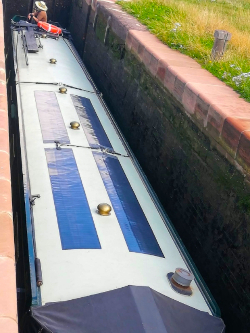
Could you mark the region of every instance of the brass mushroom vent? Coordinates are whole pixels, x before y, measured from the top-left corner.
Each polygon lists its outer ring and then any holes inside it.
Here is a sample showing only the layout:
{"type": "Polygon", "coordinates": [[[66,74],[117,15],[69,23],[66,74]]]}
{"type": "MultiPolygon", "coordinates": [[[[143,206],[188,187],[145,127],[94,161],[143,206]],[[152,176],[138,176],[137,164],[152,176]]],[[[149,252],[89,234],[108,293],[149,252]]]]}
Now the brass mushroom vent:
{"type": "Polygon", "coordinates": [[[72,121],[70,124],[71,129],[75,129],[73,130],[79,129],[80,125],[80,123],[76,121],[72,121]]]}
{"type": "Polygon", "coordinates": [[[67,92],[67,88],[63,87],[61,87],[60,86],[59,91],[61,94],[66,94],[67,92]]]}
{"type": "Polygon", "coordinates": [[[57,60],[53,58],[51,58],[50,61],[51,64],[56,64],[57,62],[57,60]]]}
{"type": "Polygon", "coordinates": [[[105,216],[109,216],[112,209],[110,205],[106,203],[102,203],[97,206],[97,211],[99,215],[105,216]]]}

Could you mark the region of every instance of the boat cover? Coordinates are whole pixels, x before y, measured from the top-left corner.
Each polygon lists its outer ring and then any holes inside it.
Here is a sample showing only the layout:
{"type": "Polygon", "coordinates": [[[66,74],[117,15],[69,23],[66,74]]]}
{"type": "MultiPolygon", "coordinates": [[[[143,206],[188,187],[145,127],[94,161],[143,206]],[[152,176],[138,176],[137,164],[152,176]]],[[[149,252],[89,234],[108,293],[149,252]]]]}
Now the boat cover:
{"type": "Polygon", "coordinates": [[[54,303],[50,303],[43,306],[32,308],[31,313],[34,322],[31,326],[36,327],[34,331],[30,330],[28,332],[37,332],[38,322],[43,328],[42,332],[65,333],[73,332],[76,333],[179,333],[220,333],[224,332],[225,327],[222,319],[212,316],[205,312],[200,311],[183,304],[159,293],[148,287],[129,286],[98,294],[76,299],[54,303]]]}

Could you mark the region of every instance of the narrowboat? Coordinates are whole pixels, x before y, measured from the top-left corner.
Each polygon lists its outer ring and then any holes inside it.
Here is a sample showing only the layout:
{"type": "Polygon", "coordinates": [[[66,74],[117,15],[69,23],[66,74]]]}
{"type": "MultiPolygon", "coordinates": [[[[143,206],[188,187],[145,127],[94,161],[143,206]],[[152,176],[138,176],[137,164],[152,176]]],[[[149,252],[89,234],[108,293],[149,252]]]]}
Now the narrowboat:
{"type": "Polygon", "coordinates": [[[220,333],[225,329],[218,307],[157,198],[98,90],[74,47],[70,33],[63,28],[60,35],[45,31],[41,27],[28,23],[19,17],[14,17],[11,24],[19,138],[22,175],[21,188],[25,218],[25,230],[27,241],[28,272],[23,273],[29,281],[29,300],[25,302],[26,314],[20,318],[20,332],[31,333],[67,333],[71,332],[104,333],[177,333],[181,332],[220,333]]]}

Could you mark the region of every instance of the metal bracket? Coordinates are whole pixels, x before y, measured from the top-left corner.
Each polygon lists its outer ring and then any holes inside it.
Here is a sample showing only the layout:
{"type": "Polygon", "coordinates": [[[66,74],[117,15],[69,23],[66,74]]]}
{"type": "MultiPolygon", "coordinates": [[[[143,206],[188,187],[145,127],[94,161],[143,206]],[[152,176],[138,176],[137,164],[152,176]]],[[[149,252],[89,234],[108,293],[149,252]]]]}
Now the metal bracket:
{"type": "Polygon", "coordinates": [[[59,150],[63,149],[61,147],[61,143],[58,141],[54,141],[56,145],[56,149],[59,150]]]}
{"type": "Polygon", "coordinates": [[[35,204],[35,200],[38,198],[40,198],[40,194],[36,194],[38,195],[31,195],[29,201],[31,206],[34,206],[35,204]]]}

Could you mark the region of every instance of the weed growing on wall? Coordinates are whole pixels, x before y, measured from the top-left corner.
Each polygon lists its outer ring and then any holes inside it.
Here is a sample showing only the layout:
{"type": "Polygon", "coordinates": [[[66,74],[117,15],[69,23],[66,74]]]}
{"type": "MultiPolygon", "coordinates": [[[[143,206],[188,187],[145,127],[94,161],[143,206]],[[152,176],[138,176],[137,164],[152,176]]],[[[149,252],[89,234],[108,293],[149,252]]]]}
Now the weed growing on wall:
{"type": "Polygon", "coordinates": [[[214,75],[240,93],[240,95],[250,102],[250,5],[249,0],[140,0],[133,0],[131,1],[118,1],[125,11],[133,15],[164,43],[170,47],[179,51],[193,58],[214,75]],[[229,42],[223,58],[218,61],[212,61],[210,56],[214,41],[213,33],[216,29],[227,30],[232,34],[232,38],[229,42]]]}

